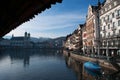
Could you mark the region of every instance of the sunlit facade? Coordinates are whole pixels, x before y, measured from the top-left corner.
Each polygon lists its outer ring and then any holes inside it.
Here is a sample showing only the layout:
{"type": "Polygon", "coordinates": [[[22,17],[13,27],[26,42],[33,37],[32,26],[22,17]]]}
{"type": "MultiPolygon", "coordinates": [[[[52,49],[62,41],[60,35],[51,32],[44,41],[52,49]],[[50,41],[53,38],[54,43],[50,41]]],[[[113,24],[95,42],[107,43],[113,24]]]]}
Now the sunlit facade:
{"type": "Polygon", "coordinates": [[[100,25],[100,27],[101,31],[100,29],[101,41],[101,55],[111,56],[115,55],[119,55],[120,49],[120,0],[106,0],[106,1],[102,6],[100,12],[100,22],[101,20],[100,25]]]}

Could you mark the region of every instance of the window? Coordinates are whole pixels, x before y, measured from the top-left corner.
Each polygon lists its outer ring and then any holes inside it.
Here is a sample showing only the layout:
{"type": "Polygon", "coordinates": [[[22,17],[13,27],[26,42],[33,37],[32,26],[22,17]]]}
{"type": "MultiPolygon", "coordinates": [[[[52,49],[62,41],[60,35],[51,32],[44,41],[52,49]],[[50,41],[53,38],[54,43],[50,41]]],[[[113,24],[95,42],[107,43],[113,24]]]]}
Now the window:
{"type": "Polygon", "coordinates": [[[110,31],[108,34],[108,38],[110,35],[110,31]]]}
{"type": "Polygon", "coordinates": [[[108,24],[108,29],[110,29],[110,24],[108,24]]]}
{"type": "Polygon", "coordinates": [[[113,14],[115,13],[112,13],[112,17],[113,19],[115,15],[113,14]]]}
{"type": "Polygon", "coordinates": [[[104,25],[104,29],[105,31],[105,27],[104,25]]]}
{"type": "Polygon", "coordinates": [[[115,27],[115,22],[113,22],[113,27],[115,27]]]}
{"type": "Polygon", "coordinates": [[[113,32],[113,35],[115,35],[115,29],[113,32]]]}
{"type": "Polygon", "coordinates": [[[110,16],[108,14],[107,18],[108,22],[110,20],[110,16]]]}
{"type": "Polygon", "coordinates": [[[120,16],[120,10],[117,11],[117,16],[120,16]]]}
{"type": "Polygon", "coordinates": [[[113,40],[113,45],[115,45],[115,40],[113,40]]]}
{"type": "Polygon", "coordinates": [[[102,44],[104,47],[104,42],[102,44]]]}
{"type": "Polygon", "coordinates": [[[102,37],[102,34],[100,34],[100,37],[102,37]]]}
{"type": "Polygon", "coordinates": [[[105,26],[103,26],[103,30],[105,30],[105,26]]]}
{"type": "Polygon", "coordinates": [[[115,41],[115,43],[117,46],[119,42],[117,41],[115,41]]]}
{"type": "Polygon", "coordinates": [[[108,41],[108,45],[112,44],[110,43],[112,42],[108,41]]]}
{"type": "Polygon", "coordinates": [[[120,26],[120,20],[118,20],[118,26],[120,26]]]}
{"type": "Polygon", "coordinates": [[[100,18],[102,19],[102,23],[103,22],[105,21],[105,17],[100,18]]]}

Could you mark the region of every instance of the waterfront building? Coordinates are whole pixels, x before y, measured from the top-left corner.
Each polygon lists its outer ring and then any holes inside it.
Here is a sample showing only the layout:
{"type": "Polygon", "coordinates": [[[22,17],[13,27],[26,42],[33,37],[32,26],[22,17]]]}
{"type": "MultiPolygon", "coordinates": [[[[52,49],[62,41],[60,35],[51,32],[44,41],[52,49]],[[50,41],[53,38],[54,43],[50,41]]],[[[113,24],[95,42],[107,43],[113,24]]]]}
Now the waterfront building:
{"type": "Polygon", "coordinates": [[[67,35],[66,39],[63,46],[64,46],[64,48],[71,50],[72,49],[71,45],[72,47],[71,42],[72,42],[71,39],[72,34],[68,35],[67,35]]]}
{"type": "Polygon", "coordinates": [[[103,3],[101,7],[100,14],[100,27],[101,31],[100,29],[101,41],[101,46],[100,48],[102,55],[111,56],[116,55],[120,55],[120,0],[105,0],[107,1],[103,3]]]}
{"type": "Polygon", "coordinates": [[[83,47],[84,51],[87,51],[85,52],[89,54],[97,52],[97,45],[98,47],[96,39],[100,38],[99,37],[98,31],[98,27],[97,23],[98,25],[97,21],[98,19],[97,18],[97,14],[96,10],[99,8],[96,6],[89,5],[88,9],[88,13],[86,18],[86,22],[83,29],[83,36],[82,34],[83,38],[83,47]]]}
{"type": "Polygon", "coordinates": [[[0,39],[0,46],[6,47],[10,46],[10,40],[6,39],[0,39]]]}
{"type": "Polygon", "coordinates": [[[75,40],[76,44],[76,49],[80,51],[81,52],[83,52],[82,47],[83,49],[82,38],[82,30],[84,25],[83,24],[79,24],[78,27],[78,29],[76,31],[76,38],[75,36],[76,42],[75,40]]]}
{"type": "MultiPolygon", "coordinates": [[[[83,53],[93,54],[92,53],[99,55],[97,56],[101,55],[110,56],[120,55],[120,0],[106,0],[102,3],[98,2],[98,5],[96,6],[89,5],[88,10],[88,12],[86,18],[85,25],[84,23],[81,33],[82,31],[82,38],[80,38],[80,34],[78,39],[82,39],[83,49],[82,47],[83,53]]],[[[67,37],[66,41],[64,45],[69,49],[77,49],[76,44],[77,46],[77,41],[76,41],[78,36],[76,36],[76,34],[74,33],[76,33],[78,29],[74,31],[71,35],[67,36],[67,37]]],[[[80,48],[80,45],[79,46],[80,48]]]]}
{"type": "Polygon", "coordinates": [[[25,32],[24,35],[25,36],[14,37],[14,35],[12,35],[12,38],[10,40],[10,46],[17,47],[32,47],[32,44],[30,40],[30,33],[25,32]]]}
{"type": "Polygon", "coordinates": [[[87,41],[86,43],[87,39],[86,34],[86,30],[85,23],[82,29],[82,40],[83,48],[82,49],[84,54],[86,54],[86,49],[87,51],[86,45],[87,47],[87,41]]]}
{"type": "Polygon", "coordinates": [[[71,34],[69,36],[68,35],[64,44],[64,47],[70,50],[77,50],[82,51],[82,30],[83,24],[80,24],[76,30],[71,34]]]}
{"type": "Polygon", "coordinates": [[[73,34],[67,38],[64,44],[65,48],[69,49],[70,50],[74,50],[75,48],[75,44],[76,46],[75,41],[75,34],[73,34]]]}

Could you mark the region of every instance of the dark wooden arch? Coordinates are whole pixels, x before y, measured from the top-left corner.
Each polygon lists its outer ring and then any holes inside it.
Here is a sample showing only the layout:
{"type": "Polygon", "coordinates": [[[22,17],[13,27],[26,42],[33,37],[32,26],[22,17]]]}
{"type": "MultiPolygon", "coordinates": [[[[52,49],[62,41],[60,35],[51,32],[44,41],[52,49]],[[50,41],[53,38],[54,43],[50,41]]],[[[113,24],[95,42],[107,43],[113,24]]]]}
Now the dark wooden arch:
{"type": "Polygon", "coordinates": [[[40,13],[46,9],[48,8],[52,8],[51,7],[52,4],[56,4],[57,2],[61,3],[63,1],[61,0],[0,0],[0,37],[1,37],[8,33],[13,29],[14,29],[23,23],[30,20],[30,19],[34,18],[35,15],[39,15],[37,14],[40,13]]]}

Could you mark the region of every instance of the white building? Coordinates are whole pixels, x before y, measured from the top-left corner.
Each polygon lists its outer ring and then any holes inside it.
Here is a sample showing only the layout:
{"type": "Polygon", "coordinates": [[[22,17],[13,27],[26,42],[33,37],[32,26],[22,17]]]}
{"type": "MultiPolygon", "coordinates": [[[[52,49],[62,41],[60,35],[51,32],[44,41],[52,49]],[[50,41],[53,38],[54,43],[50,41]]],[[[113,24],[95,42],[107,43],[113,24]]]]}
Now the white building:
{"type": "Polygon", "coordinates": [[[30,33],[25,32],[24,36],[14,37],[13,35],[10,41],[10,46],[17,47],[32,47],[32,44],[30,40],[30,33]]]}
{"type": "Polygon", "coordinates": [[[10,40],[6,39],[2,39],[1,41],[0,39],[0,46],[2,46],[6,47],[10,46],[10,40]]]}
{"type": "Polygon", "coordinates": [[[100,24],[101,32],[100,30],[101,38],[101,44],[102,42],[101,47],[101,53],[108,56],[117,55],[118,55],[118,53],[120,49],[120,0],[106,0],[106,1],[102,6],[100,12],[100,24]]]}

